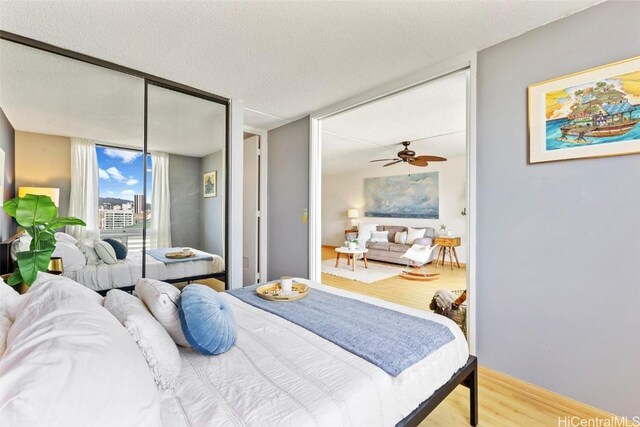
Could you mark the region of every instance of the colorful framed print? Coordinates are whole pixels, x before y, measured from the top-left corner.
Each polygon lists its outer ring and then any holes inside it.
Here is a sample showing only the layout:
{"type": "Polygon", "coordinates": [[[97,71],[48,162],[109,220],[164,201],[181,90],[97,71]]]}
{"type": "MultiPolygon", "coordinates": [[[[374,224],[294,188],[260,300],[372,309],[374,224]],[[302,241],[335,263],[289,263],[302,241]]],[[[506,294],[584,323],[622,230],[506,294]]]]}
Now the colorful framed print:
{"type": "Polygon", "coordinates": [[[217,172],[216,170],[203,174],[203,197],[207,198],[210,197],[217,197],[217,172]]]}
{"type": "Polygon", "coordinates": [[[582,158],[603,157],[640,153],[640,56],[630,59],[528,86],[529,154],[529,163],[535,163],[582,158]]]}

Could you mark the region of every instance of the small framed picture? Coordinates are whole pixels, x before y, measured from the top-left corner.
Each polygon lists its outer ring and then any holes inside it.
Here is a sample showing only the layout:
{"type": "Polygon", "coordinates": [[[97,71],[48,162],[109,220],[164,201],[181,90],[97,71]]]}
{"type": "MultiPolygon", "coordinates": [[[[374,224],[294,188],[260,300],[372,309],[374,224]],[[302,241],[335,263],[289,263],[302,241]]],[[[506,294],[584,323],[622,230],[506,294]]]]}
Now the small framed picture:
{"type": "Polygon", "coordinates": [[[210,197],[217,197],[217,172],[216,170],[203,174],[203,197],[207,198],[210,197]]]}

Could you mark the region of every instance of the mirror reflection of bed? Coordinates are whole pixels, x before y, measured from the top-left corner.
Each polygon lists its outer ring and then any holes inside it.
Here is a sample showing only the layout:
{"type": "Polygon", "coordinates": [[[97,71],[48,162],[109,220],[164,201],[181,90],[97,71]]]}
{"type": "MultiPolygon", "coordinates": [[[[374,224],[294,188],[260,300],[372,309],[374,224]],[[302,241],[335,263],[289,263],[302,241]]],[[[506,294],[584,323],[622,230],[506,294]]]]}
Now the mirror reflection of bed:
{"type": "MultiPolygon", "coordinates": [[[[3,40],[0,44],[0,106],[15,130],[15,178],[16,190],[29,188],[30,193],[44,194],[52,189],[58,192],[57,205],[61,215],[79,217],[87,223],[87,227],[69,227],[58,234],[55,256],[62,257],[64,275],[94,290],[132,287],[140,277],[155,278],[182,286],[194,280],[224,290],[225,273],[226,105],[147,84],[147,153],[145,157],[145,83],[143,79],[3,40]],[[103,244],[108,244],[116,255],[116,260],[101,256],[103,244]],[[188,252],[186,257],[170,256],[188,252]]],[[[6,243],[14,253],[30,244],[27,235],[6,243]]]]}

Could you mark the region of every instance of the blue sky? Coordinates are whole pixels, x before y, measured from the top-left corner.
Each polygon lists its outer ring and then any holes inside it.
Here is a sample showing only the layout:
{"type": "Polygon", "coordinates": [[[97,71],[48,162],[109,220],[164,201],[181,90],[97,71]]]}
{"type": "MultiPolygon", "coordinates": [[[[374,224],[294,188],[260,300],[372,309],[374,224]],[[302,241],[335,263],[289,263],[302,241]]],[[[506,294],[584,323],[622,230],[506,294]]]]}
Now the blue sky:
{"type": "MultiPolygon", "coordinates": [[[[119,149],[110,147],[98,146],[96,148],[99,171],[99,193],[100,197],[113,197],[132,200],[135,194],[142,194],[143,190],[143,174],[142,170],[143,164],[143,153],[140,151],[119,149]]],[[[149,178],[148,182],[150,185],[151,169],[149,165],[147,173],[149,178]]]]}

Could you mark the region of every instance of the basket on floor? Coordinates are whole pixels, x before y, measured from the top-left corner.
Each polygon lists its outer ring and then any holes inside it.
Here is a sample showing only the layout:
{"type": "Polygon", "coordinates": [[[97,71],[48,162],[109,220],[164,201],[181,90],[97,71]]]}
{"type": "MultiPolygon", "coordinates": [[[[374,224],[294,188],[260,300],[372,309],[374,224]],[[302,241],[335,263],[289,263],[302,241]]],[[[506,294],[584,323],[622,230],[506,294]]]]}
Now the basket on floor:
{"type": "MultiPolygon", "coordinates": [[[[443,309],[438,306],[434,297],[430,304],[430,308],[437,314],[447,317],[455,322],[461,329],[466,338],[467,331],[466,327],[467,307],[467,303],[465,302],[460,305],[457,309],[443,309]]],[[[454,296],[456,298],[460,297],[465,291],[463,290],[454,290],[450,291],[454,296]]]]}

